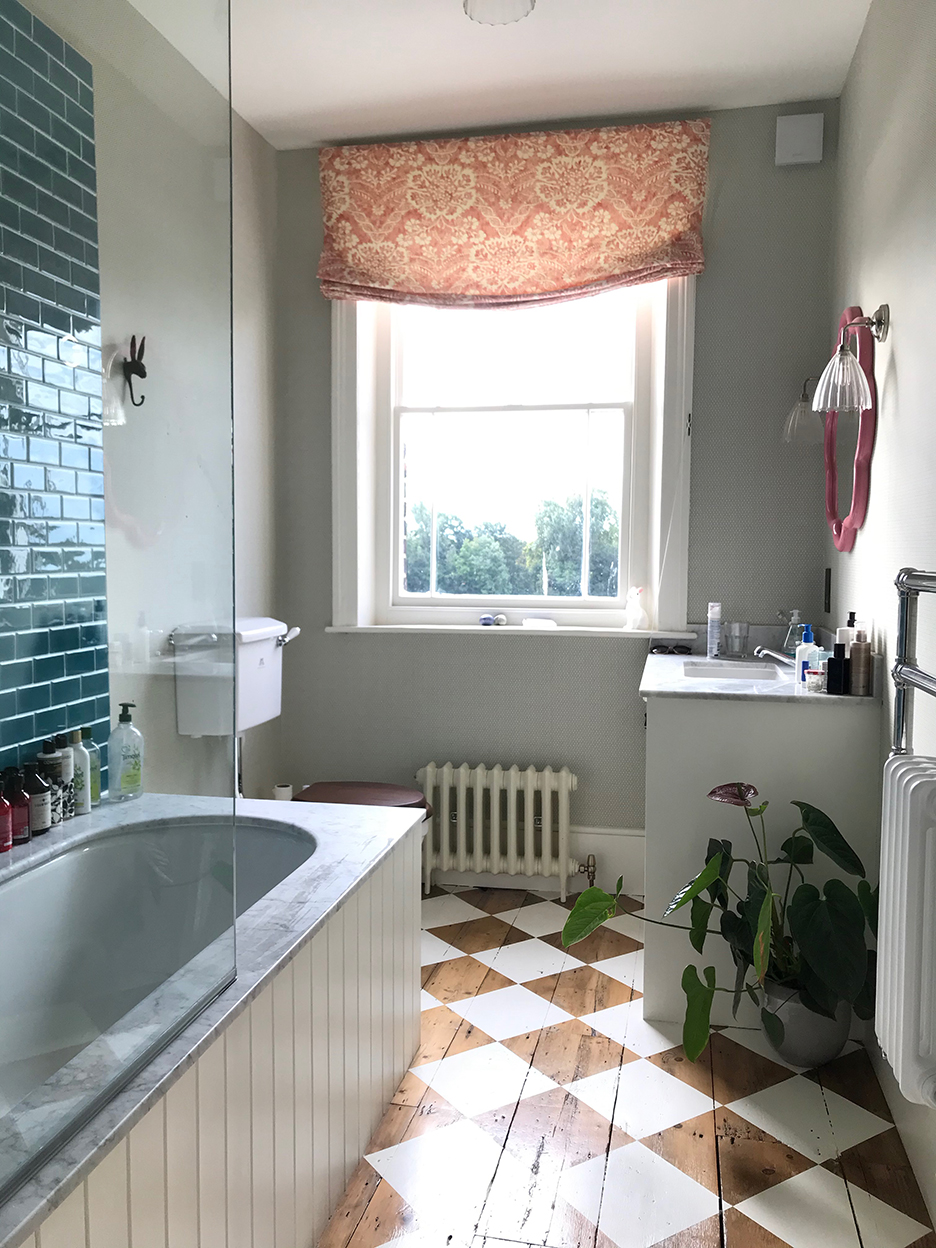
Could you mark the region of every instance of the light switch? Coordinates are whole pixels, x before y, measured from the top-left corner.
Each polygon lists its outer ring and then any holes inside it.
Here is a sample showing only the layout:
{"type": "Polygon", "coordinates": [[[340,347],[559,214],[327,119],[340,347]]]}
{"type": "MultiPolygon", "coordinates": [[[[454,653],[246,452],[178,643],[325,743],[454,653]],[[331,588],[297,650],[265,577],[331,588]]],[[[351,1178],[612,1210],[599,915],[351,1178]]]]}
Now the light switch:
{"type": "Polygon", "coordinates": [[[800,164],[821,163],[823,155],[824,113],[819,113],[778,116],[776,126],[776,153],[775,164],[779,166],[800,164]]]}

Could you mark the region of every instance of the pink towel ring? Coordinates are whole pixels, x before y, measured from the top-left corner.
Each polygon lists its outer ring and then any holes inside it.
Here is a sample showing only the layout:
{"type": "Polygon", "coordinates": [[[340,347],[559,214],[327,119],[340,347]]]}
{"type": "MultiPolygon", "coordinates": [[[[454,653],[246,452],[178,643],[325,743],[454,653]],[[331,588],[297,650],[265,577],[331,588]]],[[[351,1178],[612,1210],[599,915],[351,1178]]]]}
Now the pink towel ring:
{"type": "Polygon", "coordinates": [[[826,479],[826,518],[833,535],[834,545],[839,552],[850,552],[854,546],[857,532],[865,522],[869,498],[871,462],[875,442],[877,415],[877,393],[874,374],[875,340],[869,325],[852,325],[856,321],[865,317],[860,306],[851,306],[843,312],[839,324],[838,343],[846,326],[851,325],[850,331],[856,335],[858,361],[867,378],[872,398],[871,407],[860,412],[855,460],[851,509],[843,521],[838,515],[837,412],[829,411],[826,417],[824,443],[826,479]]]}

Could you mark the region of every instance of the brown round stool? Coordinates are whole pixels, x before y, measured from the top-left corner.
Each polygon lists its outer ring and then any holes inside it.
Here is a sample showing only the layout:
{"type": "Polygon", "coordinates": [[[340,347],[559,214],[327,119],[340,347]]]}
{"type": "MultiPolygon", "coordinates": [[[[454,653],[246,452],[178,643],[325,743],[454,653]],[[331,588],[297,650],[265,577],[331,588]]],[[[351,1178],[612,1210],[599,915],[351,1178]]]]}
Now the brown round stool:
{"type": "Polygon", "coordinates": [[[346,804],[424,809],[428,816],[433,812],[422,791],[397,785],[377,782],[316,782],[303,790],[292,800],[330,804],[346,804]]]}

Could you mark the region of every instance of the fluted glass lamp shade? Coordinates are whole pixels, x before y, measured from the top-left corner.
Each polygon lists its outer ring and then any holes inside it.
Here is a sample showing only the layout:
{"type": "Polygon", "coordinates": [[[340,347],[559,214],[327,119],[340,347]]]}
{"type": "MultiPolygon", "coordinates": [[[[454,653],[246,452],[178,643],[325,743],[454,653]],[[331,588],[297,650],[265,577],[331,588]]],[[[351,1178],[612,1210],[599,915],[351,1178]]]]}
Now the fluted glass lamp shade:
{"type": "Polygon", "coordinates": [[[464,0],[464,12],[475,22],[492,25],[513,23],[529,15],[534,9],[536,0],[464,0]]]}
{"type": "Polygon", "coordinates": [[[814,412],[829,412],[862,411],[871,408],[873,402],[870,387],[866,376],[856,357],[849,348],[847,341],[843,341],[822,374],[815,392],[812,406],[814,412]]]}
{"type": "Polygon", "coordinates": [[[801,398],[794,406],[787,417],[783,431],[783,441],[789,443],[812,444],[822,443],[824,439],[824,422],[821,412],[814,411],[808,398],[801,398]]]}

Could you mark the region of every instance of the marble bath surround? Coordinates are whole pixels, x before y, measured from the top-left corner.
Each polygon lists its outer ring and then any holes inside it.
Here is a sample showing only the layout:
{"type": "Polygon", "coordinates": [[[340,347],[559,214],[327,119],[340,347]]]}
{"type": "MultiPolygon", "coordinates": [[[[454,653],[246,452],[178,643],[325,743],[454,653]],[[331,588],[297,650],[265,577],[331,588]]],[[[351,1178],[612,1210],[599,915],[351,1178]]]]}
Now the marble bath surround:
{"type": "MultiPolygon", "coordinates": [[[[47,1217],[188,1069],[356,891],[403,839],[420,828],[421,811],[241,800],[237,804],[237,816],[252,825],[292,831],[315,843],[311,856],[239,916],[236,923],[237,978],[158,1053],[0,1207],[0,1248],[15,1248],[47,1217]]],[[[129,804],[104,805],[90,816],[78,818],[5,856],[0,872],[0,884],[69,850],[121,830],[151,831],[160,821],[229,818],[233,812],[232,800],[151,794],[129,804]]],[[[158,1029],[151,1012],[159,1009],[161,993],[156,993],[119,1023],[115,1031],[158,1029]]],[[[198,976],[209,989],[230,956],[230,943],[225,951],[208,949],[196,960],[198,976]]],[[[68,1067],[87,1057],[96,1065],[95,1054],[84,1051],[68,1067]]],[[[106,1045],[112,1034],[88,1047],[106,1045]]],[[[102,1060],[113,1060],[113,1053],[101,1051],[102,1060]]]]}

